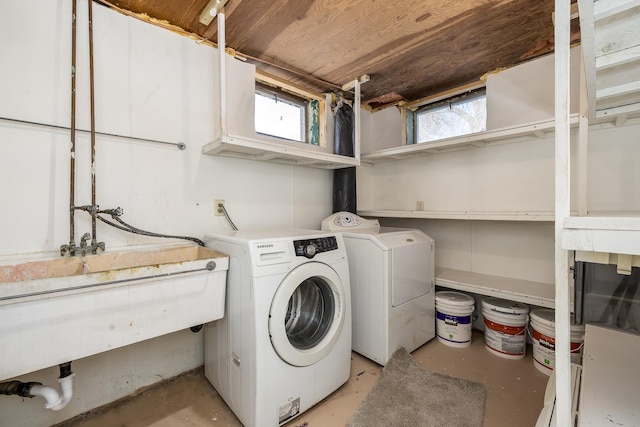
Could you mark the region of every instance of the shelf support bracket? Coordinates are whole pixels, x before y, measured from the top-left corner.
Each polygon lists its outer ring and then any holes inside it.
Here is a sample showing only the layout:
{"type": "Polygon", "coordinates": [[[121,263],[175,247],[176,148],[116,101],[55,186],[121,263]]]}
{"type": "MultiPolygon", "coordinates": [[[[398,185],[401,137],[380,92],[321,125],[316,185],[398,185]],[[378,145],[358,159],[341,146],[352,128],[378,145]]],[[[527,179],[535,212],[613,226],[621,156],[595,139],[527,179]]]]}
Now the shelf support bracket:
{"type": "Polygon", "coordinates": [[[361,90],[360,88],[361,84],[370,81],[370,76],[365,74],[354,80],[350,82],[343,85],[341,90],[347,91],[353,89],[355,90],[354,105],[354,117],[355,121],[354,128],[355,126],[354,137],[354,156],[356,159],[360,159],[360,121],[361,99],[361,90]]]}
{"type": "Polygon", "coordinates": [[[564,219],[570,215],[570,206],[569,202],[570,188],[569,172],[570,168],[570,122],[569,117],[570,83],[570,2],[563,0],[555,0],[555,9],[556,17],[554,34],[556,50],[555,55],[555,217],[555,332],[556,336],[555,357],[557,425],[568,426],[573,425],[571,412],[572,404],[570,350],[570,309],[569,286],[569,260],[568,251],[562,247],[562,234],[564,230],[564,219]]]}

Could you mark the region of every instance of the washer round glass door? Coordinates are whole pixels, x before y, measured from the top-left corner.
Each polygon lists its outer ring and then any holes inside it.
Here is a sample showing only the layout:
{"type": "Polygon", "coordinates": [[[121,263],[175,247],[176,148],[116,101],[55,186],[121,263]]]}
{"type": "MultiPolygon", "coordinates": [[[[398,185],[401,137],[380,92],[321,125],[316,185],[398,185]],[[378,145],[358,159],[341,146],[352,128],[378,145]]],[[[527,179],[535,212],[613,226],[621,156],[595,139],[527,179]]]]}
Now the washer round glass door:
{"type": "Polygon", "coordinates": [[[327,355],[334,345],[342,329],[346,309],[344,288],[341,280],[335,271],[325,263],[309,262],[297,267],[286,276],[275,293],[271,306],[269,320],[269,331],[272,344],[279,357],[293,366],[308,366],[317,362],[327,355]]]}

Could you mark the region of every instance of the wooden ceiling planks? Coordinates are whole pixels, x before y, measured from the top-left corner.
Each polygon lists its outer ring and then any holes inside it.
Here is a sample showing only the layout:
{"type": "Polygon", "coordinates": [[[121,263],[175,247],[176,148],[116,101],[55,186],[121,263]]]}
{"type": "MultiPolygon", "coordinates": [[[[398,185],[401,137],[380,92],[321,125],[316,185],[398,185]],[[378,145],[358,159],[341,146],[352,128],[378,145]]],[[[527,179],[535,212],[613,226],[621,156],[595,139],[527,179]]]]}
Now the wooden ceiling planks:
{"type": "Polygon", "coordinates": [[[116,7],[140,14],[145,14],[152,18],[167,22],[188,31],[201,35],[206,27],[199,22],[199,16],[203,9],[207,4],[209,0],[186,0],[182,1],[178,0],[109,0],[105,1],[97,0],[99,2],[107,5],[112,4],[116,7]]]}
{"type": "MultiPolygon", "coordinates": [[[[229,0],[225,9],[227,46],[258,60],[256,64],[261,69],[316,91],[330,91],[362,74],[371,74],[371,81],[362,88],[364,101],[394,99],[414,100],[479,80],[482,75],[500,68],[509,67],[553,50],[553,21],[554,0],[423,0],[397,0],[393,2],[377,0],[229,0]]],[[[129,0],[112,2],[115,6],[163,20],[215,42],[217,38],[215,21],[207,27],[197,20],[209,0],[129,0]]]]}

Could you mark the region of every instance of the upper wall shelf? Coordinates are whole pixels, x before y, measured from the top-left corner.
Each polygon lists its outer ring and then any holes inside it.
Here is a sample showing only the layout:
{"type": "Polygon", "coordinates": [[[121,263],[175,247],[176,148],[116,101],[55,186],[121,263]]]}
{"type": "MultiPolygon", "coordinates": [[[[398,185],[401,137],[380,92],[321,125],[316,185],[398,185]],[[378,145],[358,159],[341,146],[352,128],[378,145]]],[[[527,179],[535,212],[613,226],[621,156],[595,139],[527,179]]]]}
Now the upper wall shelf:
{"type": "Polygon", "coordinates": [[[463,211],[455,212],[433,211],[413,211],[391,210],[358,210],[358,214],[362,216],[375,217],[400,218],[439,219],[462,220],[510,221],[539,222],[551,222],[555,220],[554,212],[546,212],[542,211],[536,212],[513,211],[495,212],[481,212],[463,211]]]}
{"type": "MultiPolygon", "coordinates": [[[[364,154],[361,157],[363,163],[369,163],[410,158],[420,154],[432,154],[458,150],[467,148],[482,147],[498,143],[517,142],[546,137],[555,131],[555,120],[546,120],[517,126],[482,132],[425,143],[400,146],[364,154]]],[[[571,116],[571,126],[578,126],[578,115],[571,116]]]]}
{"type": "MultiPolygon", "coordinates": [[[[225,41],[225,13],[217,13],[218,53],[218,95],[218,110],[215,116],[220,134],[219,138],[203,146],[202,154],[224,156],[242,159],[324,169],[337,169],[360,165],[360,109],[354,110],[354,157],[339,155],[328,152],[319,147],[300,142],[290,141],[257,134],[250,112],[255,110],[255,94],[256,70],[253,64],[231,58],[226,52],[225,41]]],[[[320,112],[319,123],[319,131],[323,132],[327,125],[328,108],[325,104],[324,112],[320,112]]],[[[360,104],[360,80],[356,79],[353,83],[356,105],[360,104]]],[[[298,94],[298,89],[287,83],[286,89],[298,94]]],[[[261,75],[260,80],[273,82],[271,77],[261,75]]],[[[304,98],[308,97],[310,93],[304,92],[304,98]]],[[[318,98],[312,97],[319,100],[323,97],[318,94],[318,98]]]]}
{"type": "Polygon", "coordinates": [[[262,161],[326,169],[338,169],[353,166],[359,166],[359,162],[356,158],[316,151],[306,144],[300,142],[300,148],[269,141],[265,141],[229,135],[205,145],[202,149],[203,154],[224,156],[251,160],[262,161]]]}

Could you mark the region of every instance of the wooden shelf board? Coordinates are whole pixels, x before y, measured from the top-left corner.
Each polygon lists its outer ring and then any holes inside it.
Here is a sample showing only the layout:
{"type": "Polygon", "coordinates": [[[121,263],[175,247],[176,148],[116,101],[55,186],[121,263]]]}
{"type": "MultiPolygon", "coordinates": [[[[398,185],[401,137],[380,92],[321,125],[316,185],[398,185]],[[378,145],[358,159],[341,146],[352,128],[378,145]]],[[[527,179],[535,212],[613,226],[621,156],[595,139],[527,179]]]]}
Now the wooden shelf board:
{"type": "Polygon", "coordinates": [[[392,210],[359,210],[358,214],[362,216],[377,217],[400,218],[444,219],[463,220],[509,221],[540,222],[552,222],[555,218],[555,213],[550,211],[528,212],[523,211],[501,212],[494,212],[454,211],[450,212],[440,211],[414,211],[392,210]]]}
{"type": "Polygon", "coordinates": [[[625,1],[611,2],[594,2],[594,17],[595,21],[601,21],[608,18],[612,17],[616,15],[624,13],[631,9],[640,5],[640,0],[629,0],[625,1]]]}
{"type": "Polygon", "coordinates": [[[542,307],[555,308],[555,289],[553,284],[483,274],[452,269],[436,268],[436,285],[442,287],[484,295],[491,297],[496,297],[542,307]]]}
{"type": "Polygon", "coordinates": [[[640,255],[640,216],[637,212],[634,216],[628,213],[613,213],[602,213],[579,217],[567,217],[564,221],[564,229],[562,233],[562,248],[570,250],[640,255]]]}
{"type": "Polygon", "coordinates": [[[276,142],[245,138],[230,135],[206,144],[202,149],[202,154],[222,156],[259,161],[327,169],[336,169],[360,165],[359,159],[351,157],[338,155],[315,150],[315,148],[302,143],[300,147],[282,144],[276,142]]]}
{"type": "Polygon", "coordinates": [[[623,212],[613,211],[611,212],[593,212],[585,216],[572,216],[565,218],[564,224],[564,228],[569,229],[592,229],[615,230],[640,231],[640,212],[623,212]]]}
{"type": "MultiPolygon", "coordinates": [[[[512,143],[527,140],[544,138],[547,134],[555,132],[555,119],[537,122],[477,133],[430,142],[400,146],[361,155],[362,162],[372,163],[383,161],[395,160],[413,157],[417,155],[442,153],[458,149],[476,148],[499,143],[512,143]]],[[[578,115],[573,115],[570,121],[572,126],[578,126],[578,115]]]]}

